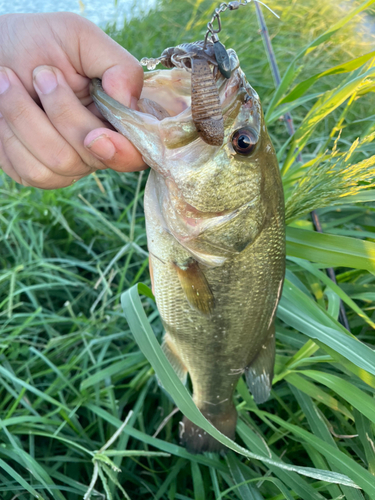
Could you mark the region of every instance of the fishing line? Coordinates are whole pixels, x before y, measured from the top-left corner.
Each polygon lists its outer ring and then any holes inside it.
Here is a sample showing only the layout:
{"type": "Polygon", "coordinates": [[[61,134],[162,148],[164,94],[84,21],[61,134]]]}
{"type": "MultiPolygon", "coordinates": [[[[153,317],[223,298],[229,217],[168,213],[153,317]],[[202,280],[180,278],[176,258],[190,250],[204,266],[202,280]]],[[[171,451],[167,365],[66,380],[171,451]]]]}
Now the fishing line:
{"type": "Polygon", "coordinates": [[[223,2],[214,12],[211,19],[207,24],[207,29],[204,40],[203,50],[206,50],[209,39],[213,44],[215,57],[221,74],[227,78],[229,78],[231,74],[231,70],[230,66],[229,57],[223,44],[219,40],[218,34],[222,31],[221,14],[228,10],[232,11],[237,10],[241,7],[245,6],[254,1],[263,5],[274,15],[279,18],[277,14],[265,4],[259,0],[238,0],[227,3],[223,2]],[[214,30],[214,24],[217,20],[218,28],[214,30]]]}
{"type": "Polygon", "coordinates": [[[218,8],[216,8],[210,22],[207,25],[207,31],[205,37],[205,42],[204,47],[206,47],[206,43],[209,36],[211,33],[211,39],[214,43],[218,39],[217,35],[222,29],[220,14],[221,14],[227,10],[236,10],[242,7],[247,5],[253,1],[261,4],[267,8],[276,18],[281,19],[273,10],[260,0],[238,0],[236,1],[232,1],[228,3],[222,2],[218,8]],[[212,27],[216,19],[218,24],[218,29],[216,30],[212,27]]]}

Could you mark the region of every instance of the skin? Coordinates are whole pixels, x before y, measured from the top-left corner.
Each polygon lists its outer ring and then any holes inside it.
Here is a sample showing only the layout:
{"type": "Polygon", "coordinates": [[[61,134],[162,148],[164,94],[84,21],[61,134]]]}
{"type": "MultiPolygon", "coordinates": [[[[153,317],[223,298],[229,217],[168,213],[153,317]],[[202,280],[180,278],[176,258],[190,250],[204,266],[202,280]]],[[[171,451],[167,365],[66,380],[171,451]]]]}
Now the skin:
{"type": "Polygon", "coordinates": [[[88,20],[71,13],[54,13],[50,14],[12,14],[0,16],[0,166],[8,175],[21,184],[47,189],[64,187],[98,169],[111,168],[120,171],[132,171],[146,168],[140,154],[126,138],[114,131],[96,110],[89,93],[90,78],[100,77],[108,94],[130,107],[135,106],[141,92],[143,83],[143,71],[137,60],[88,20]]]}
{"type": "MultiPolygon", "coordinates": [[[[193,398],[199,409],[220,431],[233,438],[236,424],[236,413],[233,403],[233,394],[239,377],[245,372],[256,402],[262,402],[268,398],[272,380],[275,350],[274,319],[281,293],[285,269],[285,240],[283,191],[276,155],[267,132],[258,96],[247,82],[241,70],[233,64],[231,79],[225,80],[222,76],[217,83],[223,108],[225,136],[222,146],[210,146],[199,138],[192,121],[190,108],[177,115],[160,121],[152,116],[127,109],[106,96],[96,81],[92,89],[95,101],[106,118],[138,147],[147,163],[152,167],[145,194],[145,213],[152,279],[156,300],[166,332],[163,345],[165,353],[182,379],[189,371],[193,387],[193,398]],[[251,154],[244,156],[237,154],[233,146],[233,134],[245,127],[251,128],[257,144],[251,154]]],[[[185,418],[181,430],[181,439],[191,452],[218,451],[221,445],[185,418]]],[[[189,74],[177,70],[148,73],[145,90],[154,89],[154,100],[163,105],[163,95],[156,90],[159,82],[166,84],[166,73],[175,84],[170,86],[177,92],[179,83],[183,98],[189,74]]],[[[234,51],[230,60],[235,63],[234,51]]]]}

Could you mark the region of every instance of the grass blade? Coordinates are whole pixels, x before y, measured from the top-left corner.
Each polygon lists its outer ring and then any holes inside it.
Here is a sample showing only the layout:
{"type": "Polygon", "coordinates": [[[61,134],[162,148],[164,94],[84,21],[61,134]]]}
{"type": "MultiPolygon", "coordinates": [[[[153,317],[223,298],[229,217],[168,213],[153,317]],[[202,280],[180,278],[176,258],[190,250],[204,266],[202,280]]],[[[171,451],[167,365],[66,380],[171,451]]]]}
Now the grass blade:
{"type": "Polygon", "coordinates": [[[375,484],[374,477],[365,469],[344,453],[316,436],[292,424],[286,422],[277,416],[267,413],[267,417],[292,433],[300,439],[311,445],[334,464],[339,470],[343,471],[370,496],[371,499],[375,494],[375,484]]]}
{"type": "Polygon", "coordinates": [[[0,467],[5,471],[18,483],[35,498],[38,500],[45,500],[45,498],[41,495],[33,488],[15,471],[6,463],[1,459],[0,460],[0,467]]]}
{"type": "Polygon", "coordinates": [[[343,331],[327,314],[325,322],[321,322],[324,311],[319,308],[312,300],[300,292],[296,287],[286,280],[286,284],[284,286],[283,295],[278,307],[278,315],[284,322],[303,333],[312,339],[316,339],[330,347],[356,365],[375,376],[375,352],[366,345],[348,334],[343,333],[343,331]],[[314,307],[316,310],[315,314],[311,313],[314,307]],[[310,310],[305,309],[310,305],[310,310]]]}
{"type": "Polygon", "coordinates": [[[203,416],[194,403],[191,397],[171,366],[158,343],[145,315],[138,292],[138,286],[134,286],[123,294],[121,298],[122,305],[131,330],[141,350],[153,367],[164,388],[171,396],[184,415],[227,447],[240,454],[291,471],[320,480],[357,487],[355,483],[343,475],[321,470],[295,466],[272,460],[264,456],[256,455],[243,448],[222,434],[203,416]]]}
{"type": "Polygon", "coordinates": [[[287,241],[287,255],[288,255],[330,266],[348,267],[358,269],[365,269],[371,272],[375,272],[375,243],[369,242],[347,237],[319,233],[291,227],[287,227],[286,239],[287,241]]]}

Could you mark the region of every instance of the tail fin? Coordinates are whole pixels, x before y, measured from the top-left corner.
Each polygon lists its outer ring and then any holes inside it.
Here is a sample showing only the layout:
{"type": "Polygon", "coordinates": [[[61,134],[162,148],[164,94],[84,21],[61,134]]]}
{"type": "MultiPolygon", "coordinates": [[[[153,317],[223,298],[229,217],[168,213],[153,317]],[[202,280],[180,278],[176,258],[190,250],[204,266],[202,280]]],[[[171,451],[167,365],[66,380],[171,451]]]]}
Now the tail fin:
{"type": "MultiPolygon", "coordinates": [[[[180,424],[180,436],[181,444],[183,444],[189,452],[194,454],[206,452],[219,452],[226,449],[226,447],[206,432],[185,417],[180,424]]],[[[233,405],[224,413],[213,415],[201,410],[204,416],[222,433],[231,439],[234,439],[237,419],[237,413],[233,405]]]]}

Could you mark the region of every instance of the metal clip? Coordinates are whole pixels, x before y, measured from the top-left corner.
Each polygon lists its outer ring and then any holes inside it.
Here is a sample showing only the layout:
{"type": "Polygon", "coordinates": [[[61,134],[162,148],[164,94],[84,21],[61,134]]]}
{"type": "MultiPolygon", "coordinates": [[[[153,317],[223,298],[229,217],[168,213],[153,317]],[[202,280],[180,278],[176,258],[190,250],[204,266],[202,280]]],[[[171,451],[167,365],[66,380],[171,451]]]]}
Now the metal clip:
{"type": "Polygon", "coordinates": [[[229,2],[228,6],[229,10],[236,10],[242,5],[240,1],[232,1],[230,2],[229,2]]]}

